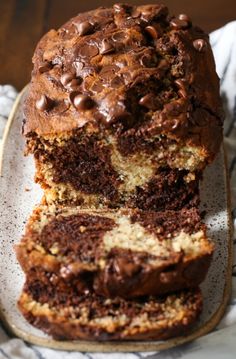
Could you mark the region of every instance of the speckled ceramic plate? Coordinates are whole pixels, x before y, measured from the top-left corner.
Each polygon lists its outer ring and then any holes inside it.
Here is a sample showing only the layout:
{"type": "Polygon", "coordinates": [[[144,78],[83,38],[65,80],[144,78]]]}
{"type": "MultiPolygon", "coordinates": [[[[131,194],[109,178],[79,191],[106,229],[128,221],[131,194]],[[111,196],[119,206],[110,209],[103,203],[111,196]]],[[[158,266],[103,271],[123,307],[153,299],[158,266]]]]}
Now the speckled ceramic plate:
{"type": "Polygon", "coordinates": [[[80,341],[65,341],[59,342],[54,340],[28,324],[18,311],[16,305],[24,280],[24,276],[17,262],[12,246],[19,241],[24,228],[25,221],[31,212],[35,204],[40,201],[42,193],[38,186],[33,182],[34,168],[32,157],[23,157],[24,141],[21,135],[22,111],[22,104],[27,88],[19,96],[9,119],[3,142],[2,152],[0,159],[1,176],[0,181],[0,291],[0,301],[1,317],[7,329],[16,335],[32,343],[53,348],[68,350],[108,352],[109,351],[153,351],[167,348],[187,342],[205,334],[215,327],[224,313],[230,293],[231,279],[231,235],[229,215],[229,209],[228,188],[226,176],[224,155],[222,150],[213,164],[206,170],[201,190],[202,208],[208,213],[205,220],[209,228],[208,235],[214,241],[216,248],[213,261],[207,277],[202,286],[204,301],[204,308],[201,317],[193,330],[188,336],[175,338],[167,341],[129,342],[108,342],[104,343],[80,341]]]}

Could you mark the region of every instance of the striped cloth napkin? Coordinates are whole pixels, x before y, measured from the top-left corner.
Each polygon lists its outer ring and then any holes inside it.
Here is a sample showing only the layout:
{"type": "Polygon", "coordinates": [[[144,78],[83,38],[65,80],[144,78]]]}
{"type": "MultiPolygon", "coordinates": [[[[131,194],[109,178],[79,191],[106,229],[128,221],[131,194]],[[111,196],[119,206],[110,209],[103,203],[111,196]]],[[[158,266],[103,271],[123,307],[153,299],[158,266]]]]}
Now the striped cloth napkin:
{"type": "MultiPolygon", "coordinates": [[[[231,301],[228,306],[227,311],[216,331],[197,340],[192,343],[186,344],[176,348],[157,353],[109,353],[111,354],[68,352],[60,351],[29,345],[20,339],[14,338],[10,338],[5,332],[0,323],[0,359],[86,359],[136,359],[134,358],[165,359],[183,358],[190,359],[199,359],[199,357],[210,359],[235,359],[236,355],[236,258],[236,239],[234,239],[235,257],[235,263],[232,269],[232,276],[233,288],[231,301]]],[[[232,195],[232,213],[235,230],[236,228],[236,21],[227,24],[222,28],[210,34],[210,38],[214,53],[217,71],[221,81],[221,91],[224,101],[226,114],[225,131],[225,142],[228,154],[229,167],[232,195]]],[[[10,85],[0,86],[0,140],[10,111],[17,94],[16,90],[10,85]]]]}

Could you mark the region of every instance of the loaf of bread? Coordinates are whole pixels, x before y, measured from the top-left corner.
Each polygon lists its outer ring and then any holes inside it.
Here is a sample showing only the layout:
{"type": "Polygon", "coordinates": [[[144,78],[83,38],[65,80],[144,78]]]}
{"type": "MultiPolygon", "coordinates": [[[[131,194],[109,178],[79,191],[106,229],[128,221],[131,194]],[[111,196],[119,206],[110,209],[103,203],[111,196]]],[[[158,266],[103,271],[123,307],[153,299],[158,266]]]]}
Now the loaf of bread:
{"type": "Polygon", "coordinates": [[[199,182],[206,166],[214,160],[222,141],[223,115],[219,92],[219,81],[208,37],[199,27],[194,27],[188,15],[170,16],[165,5],[134,6],[115,3],[111,8],[101,8],[77,15],[58,30],[51,30],[39,41],[34,56],[32,77],[24,107],[23,133],[26,139],[26,153],[34,156],[36,167],[35,179],[44,190],[44,197],[41,203],[32,213],[21,241],[16,247],[17,258],[26,276],[25,284],[18,303],[20,311],[30,323],[57,339],[74,340],[78,339],[97,340],[160,340],[188,333],[200,314],[202,307],[202,296],[198,286],[205,278],[213,255],[214,245],[208,237],[199,210],[199,182]]]}
{"type": "MultiPolygon", "coordinates": [[[[76,16],[58,30],[51,30],[39,42],[33,58],[34,67],[28,95],[25,103],[23,132],[27,141],[26,152],[34,154],[36,165],[36,179],[45,190],[47,201],[71,202],[88,207],[99,207],[138,206],[142,209],[154,210],[158,207],[159,189],[159,181],[164,181],[165,171],[176,178],[176,182],[182,181],[184,190],[190,191],[203,168],[214,159],[222,140],[222,112],[219,94],[219,82],[215,70],[214,60],[207,36],[200,28],[193,26],[188,16],[182,15],[177,17],[169,16],[167,8],[162,5],[152,5],[138,6],[116,4],[111,8],[101,8],[76,16]],[[158,198],[153,208],[153,202],[139,201],[139,192],[145,193],[145,197],[158,198]]],[[[175,184],[171,188],[176,191],[175,184]]]]}
{"type": "Polygon", "coordinates": [[[193,208],[188,210],[156,212],[145,212],[136,210],[102,211],[81,210],[74,207],[70,208],[46,207],[42,206],[36,209],[28,223],[24,237],[16,248],[18,260],[28,277],[33,267],[36,271],[45,272],[50,279],[57,278],[58,282],[69,282],[82,293],[93,291],[98,294],[110,297],[120,296],[126,298],[148,295],[158,295],[179,290],[198,286],[204,279],[210,264],[214,246],[206,237],[206,228],[202,223],[197,209],[193,208]]]}
{"type": "Polygon", "coordinates": [[[74,286],[64,282],[57,283],[50,280],[48,276],[38,276],[38,271],[32,270],[26,281],[24,288],[18,303],[19,308],[23,315],[31,324],[49,334],[58,340],[73,340],[80,339],[105,341],[110,340],[146,340],[153,339],[158,340],[167,339],[174,336],[184,335],[189,332],[201,313],[202,307],[202,298],[200,290],[196,289],[160,297],[143,297],[136,300],[126,300],[118,297],[110,299],[99,296],[93,293],[81,295],[74,286]]]}

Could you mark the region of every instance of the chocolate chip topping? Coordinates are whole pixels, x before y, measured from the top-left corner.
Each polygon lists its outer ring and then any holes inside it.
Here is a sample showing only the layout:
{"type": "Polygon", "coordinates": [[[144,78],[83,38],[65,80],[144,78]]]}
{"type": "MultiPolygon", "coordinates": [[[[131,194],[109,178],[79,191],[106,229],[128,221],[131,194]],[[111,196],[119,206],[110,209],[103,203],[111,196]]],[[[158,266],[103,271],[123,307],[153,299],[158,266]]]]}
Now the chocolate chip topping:
{"type": "Polygon", "coordinates": [[[196,27],[192,26],[190,18],[183,13],[176,17],[169,17],[167,8],[162,5],[149,5],[137,6],[116,4],[111,8],[102,8],[78,15],[57,31],[50,31],[41,41],[35,53],[34,70],[26,116],[25,133],[36,131],[43,133],[49,131],[59,132],[66,129],[71,130],[91,122],[91,129],[105,123],[124,147],[125,136],[134,137],[133,141],[140,141],[144,136],[173,135],[176,140],[189,141],[193,144],[203,146],[213,152],[218,148],[215,138],[221,139],[222,113],[219,94],[218,81],[215,71],[214,62],[207,35],[196,27]],[[69,106],[63,118],[61,116],[52,124],[51,120],[57,115],[57,105],[51,114],[40,114],[40,127],[36,110],[32,114],[32,104],[38,100],[38,93],[50,93],[61,98],[66,97],[65,92],[76,92],[80,95],[92,95],[96,106],[90,106],[89,110],[82,114],[78,111],[76,115],[73,106],[69,106]],[[193,130],[199,110],[211,122],[211,126],[203,126],[197,131],[193,130]],[[44,58],[54,66],[47,76],[40,76],[39,68],[44,58]],[[182,78],[189,86],[180,87],[174,82],[182,78]],[[148,94],[152,94],[156,99],[155,106],[151,98],[148,94]],[[76,73],[71,78],[63,73],[76,73]],[[202,53],[200,57],[196,55],[196,50],[202,53]],[[208,76],[209,82],[204,81],[208,76]]]}
{"type": "Polygon", "coordinates": [[[115,49],[111,41],[110,41],[106,39],[105,38],[102,42],[100,49],[100,54],[104,55],[107,54],[111,53],[115,51],[115,49]]]}
{"type": "Polygon", "coordinates": [[[86,95],[79,94],[74,96],[73,101],[74,106],[79,110],[86,110],[91,109],[94,105],[94,101],[87,95],[86,95]]]}
{"type": "Polygon", "coordinates": [[[70,89],[74,89],[78,87],[82,82],[83,81],[81,77],[78,77],[73,79],[68,83],[67,87],[68,85],[70,89]]]}
{"type": "Polygon", "coordinates": [[[205,50],[207,46],[207,44],[205,40],[203,39],[197,39],[193,41],[193,45],[195,49],[199,52],[201,52],[205,51],[205,50]]]}
{"type": "Polygon", "coordinates": [[[187,97],[187,84],[185,80],[183,79],[178,79],[174,81],[176,82],[175,83],[179,89],[178,92],[179,96],[183,98],[187,99],[188,95],[187,97]]]}
{"type": "Polygon", "coordinates": [[[74,24],[76,27],[79,35],[82,36],[87,35],[92,33],[94,29],[94,27],[89,21],[85,21],[81,23],[74,23],[74,24]]]}
{"type": "Polygon", "coordinates": [[[189,24],[193,23],[192,22],[189,16],[185,14],[179,14],[178,17],[178,19],[185,21],[189,24]]]}
{"type": "Polygon", "coordinates": [[[42,95],[36,102],[36,108],[41,111],[47,111],[51,109],[53,105],[54,102],[50,98],[45,95],[42,95]]]}
{"type": "Polygon", "coordinates": [[[74,80],[74,74],[73,74],[69,72],[70,73],[66,72],[68,73],[64,73],[61,77],[60,80],[63,86],[67,86],[69,82],[70,83],[72,80],[73,78],[74,80]]]}
{"type": "Polygon", "coordinates": [[[124,110],[116,109],[111,109],[113,110],[111,115],[110,116],[103,119],[102,122],[107,126],[112,125],[118,122],[129,123],[132,121],[132,117],[130,113],[128,111],[124,110]]]}
{"type": "Polygon", "coordinates": [[[187,99],[188,96],[186,90],[183,88],[179,90],[178,91],[179,96],[185,99],[187,99]]]}
{"type": "Polygon", "coordinates": [[[189,23],[188,21],[175,18],[170,21],[170,26],[175,29],[179,30],[180,29],[187,29],[189,27],[189,23]]]}
{"type": "Polygon", "coordinates": [[[159,34],[158,33],[157,29],[153,26],[147,26],[146,28],[145,26],[145,31],[155,40],[157,39],[159,34]]]}
{"type": "Polygon", "coordinates": [[[116,3],[118,4],[114,4],[113,7],[113,8],[116,13],[125,12],[129,7],[128,5],[124,4],[116,3]]]}
{"type": "Polygon", "coordinates": [[[181,89],[185,88],[186,84],[186,81],[183,79],[177,79],[176,81],[175,79],[175,84],[181,89]]]}
{"type": "Polygon", "coordinates": [[[79,48],[79,54],[81,57],[88,58],[95,57],[99,52],[98,48],[95,44],[91,44],[87,43],[85,44],[79,48]]]}
{"type": "Polygon", "coordinates": [[[51,62],[45,61],[41,63],[38,68],[39,72],[42,73],[49,71],[51,69],[52,69],[53,66],[51,62]]]}
{"type": "Polygon", "coordinates": [[[75,77],[76,75],[72,73],[68,72],[66,73],[65,73],[61,76],[60,80],[63,86],[68,88],[72,90],[77,88],[82,82],[82,78],[80,77],[75,77]]]}
{"type": "Polygon", "coordinates": [[[156,59],[153,57],[148,53],[144,54],[140,59],[140,64],[145,67],[155,67],[156,65],[156,59]]]}
{"type": "Polygon", "coordinates": [[[120,31],[116,32],[116,33],[112,35],[112,40],[115,42],[122,42],[126,40],[128,36],[127,35],[125,32],[126,31],[120,31]]]}
{"type": "Polygon", "coordinates": [[[151,110],[155,110],[158,107],[157,102],[155,98],[155,95],[154,95],[150,93],[151,94],[148,94],[142,97],[139,101],[139,103],[140,105],[145,107],[151,110]]]}

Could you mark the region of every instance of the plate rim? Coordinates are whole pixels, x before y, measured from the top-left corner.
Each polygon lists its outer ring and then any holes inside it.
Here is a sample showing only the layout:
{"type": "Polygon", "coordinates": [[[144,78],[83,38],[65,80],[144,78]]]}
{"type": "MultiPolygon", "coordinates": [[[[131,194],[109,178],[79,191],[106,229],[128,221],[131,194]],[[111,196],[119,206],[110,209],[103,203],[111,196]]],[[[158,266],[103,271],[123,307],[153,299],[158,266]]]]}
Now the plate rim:
{"type": "MultiPolygon", "coordinates": [[[[221,303],[216,311],[209,320],[197,329],[192,331],[189,335],[185,336],[177,337],[164,341],[109,341],[105,342],[93,341],[58,341],[51,338],[41,338],[27,332],[18,327],[8,319],[8,318],[0,304],[0,319],[6,331],[12,336],[18,337],[32,344],[58,350],[72,351],[91,352],[147,352],[163,350],[172,348],[175,346],[186,343],[205,335],[215,328],[223,316],[229,300],[232,286],[231,275],[231,271],[233,259],[233,245],[232,241],[233,227],[231,217],[231,201],[227,159],[226,151],[223,144],[224,172],[224,176],[226,188],[227,214],[227,221],[228,229],[227,233],[228,251],[228,260],[225,278],[225,285],[221,303]]],[[[26,85],[18,95],[15,101],[7,122],[4,132],[0,150],[0,176],[3,175],[3,166],[4,150],[13,120],[20,104],[20,100],[27,90],[29,85],[26,85]]]]}

